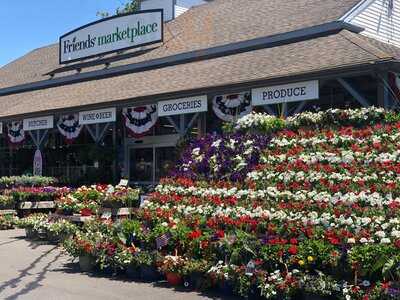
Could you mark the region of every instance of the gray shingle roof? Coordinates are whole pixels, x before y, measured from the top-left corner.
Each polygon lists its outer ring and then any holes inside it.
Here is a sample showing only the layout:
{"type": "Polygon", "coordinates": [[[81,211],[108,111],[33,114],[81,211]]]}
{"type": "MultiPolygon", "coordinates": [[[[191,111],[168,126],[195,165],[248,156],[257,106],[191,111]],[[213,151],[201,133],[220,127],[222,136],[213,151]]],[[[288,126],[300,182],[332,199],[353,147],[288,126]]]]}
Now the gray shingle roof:
{"type": "MultiPolygon", "coordinates": [[[[210,47],[282,33],[334,21],[338,19],[360,0],[230,0],[215,0],[209,3],[195,7],[167,24],[165,31],[165,43],[158,48],[144,55],[112,64],[116,65],[132,63],[210,47]]],[[[47,79],[50,77],[42,75],[59,67],[58,62],[58,45],[56,44],[35,50],[0,69],[0,88],[47,79]]]]}
{"type": "Polygon", "coordinates": [[[365,43],[364,39],[359,39],[358,35],[347,31],[342,31],[341,33],[277,47],[254,51],[154,70],[108,78],[30,92],[0,97],[0,117],[13,116],[29,113],[42,112],[60,109],[73,108],[86,105],[113,105],[112,101],[117,102],[123,100],[134,99],[129,103],[133,105],[136,100],[153,95],[155,101],[172,93],[254,81],[295,75],[386,60],[393,57],[370,44],[368,48],[360,42],[365,43]]]}

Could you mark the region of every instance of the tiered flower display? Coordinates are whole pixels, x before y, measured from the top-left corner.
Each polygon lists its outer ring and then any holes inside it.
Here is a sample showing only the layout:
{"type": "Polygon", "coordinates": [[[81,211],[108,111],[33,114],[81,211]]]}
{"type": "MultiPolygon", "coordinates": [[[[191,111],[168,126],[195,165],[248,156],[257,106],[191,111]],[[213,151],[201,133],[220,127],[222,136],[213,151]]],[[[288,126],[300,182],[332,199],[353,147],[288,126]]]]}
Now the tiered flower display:
{"type": "Polygon", "coordinates": [[[68,215],[75,213],[80,213],[86,215],[93,215],[97,213],[100,208],[112,208],[131,207],[135,207],[139,205],[139,198],[140,190],[122,186],[102,185],[93,185],[89,187],[83,186],[75,190],[72,190],[67,193],[62,193],[56,201],[57,209],[62,213],[68,215]]]}
{"type": "Polygon", "coordinates": [[[81,256],[81,251],[74,252],[84,241],[89,254],[104,268],[125,269],[139,268],[142,274],[144,267],[161,270],[165,275],[172,273],[186,285],[205,288],[219,286],[222,291],[230,291],[245,297],[261,296],[268,299],[298,299],[318,296],[324,299],[398,299],[400,295],[400,114],[374,108],[351,110],[333,110],[315,113],[304,113],[285,120],[259,114],[252,114],[238,121],[225,136],[211,135],[191,143],[183,153],[180,164],[170,177],[163,180],[143,206],[134,213],[132,220],[125,220],[116,224],[101,224],[85,226],[75,242],[69,242],[67,247],[72,255],[81,256]]]}

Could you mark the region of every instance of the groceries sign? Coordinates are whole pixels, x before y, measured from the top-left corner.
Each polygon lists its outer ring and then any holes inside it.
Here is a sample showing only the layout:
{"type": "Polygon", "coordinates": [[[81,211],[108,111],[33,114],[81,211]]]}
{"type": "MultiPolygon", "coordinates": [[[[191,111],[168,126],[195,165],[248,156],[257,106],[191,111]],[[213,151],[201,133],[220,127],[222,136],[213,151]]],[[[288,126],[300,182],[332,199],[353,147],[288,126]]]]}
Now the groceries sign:
{"type": "Polygon", "coordinates": [[[70,32],[62,36],[59,42],[60,59],[60,64],[71,62],[100,55],[156,43],[163,41],[163,9],[157,9],[155,10],[147,10],[129,14],[107,18],[86,25],[70,32]]]}
{"type": "Polygon", "coordinates": [[[319,99],[319,82],[315,80],[316,81],[311,81],[294,83],[276,86],[272,86],[263,88],[257,88],[252,90],[252,102],[253,106],[275,104],[280,103],[301,101],[319,99]]]}
{"type": "Polygon", "coordinates": [[[207,111],[208,107],[207,106],[207,96],[205,95],[200,96],[190,97],[158,102],[158,114],[161,118],[161,116],[168,116],[184,114],[202,112],[207,111]]]}

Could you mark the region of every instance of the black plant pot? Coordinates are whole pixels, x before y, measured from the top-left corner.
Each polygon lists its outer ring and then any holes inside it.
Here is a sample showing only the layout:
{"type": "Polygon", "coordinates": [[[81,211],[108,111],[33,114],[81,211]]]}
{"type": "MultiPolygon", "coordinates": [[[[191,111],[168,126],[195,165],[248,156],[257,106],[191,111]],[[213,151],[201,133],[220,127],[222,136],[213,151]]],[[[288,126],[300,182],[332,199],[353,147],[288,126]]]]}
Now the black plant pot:
{"type": "Polygon", "coordinates": [[[126,274],[129,279],[135,280],[139,280],[141,277],[141,271],[140,267],[132,265],[131,265],[126,268],[126,274]]]}
{"type": "Polygon", "coordinates": [[[323,296],[315,294],[314,294],[307,293],[303,294],[303,299],[306,300],[328,300],[333,298],[329,296],[323,296]]]}
{"type": "Polygon", "coordinates": [[[221,293],[222,294],[226,296],[230,296],[234,295],[234,286],[233,282],[232,282],[228,280],[225,280],[218,283],[218,288],[221,293]]]}
{"type": "Polygon", "coordinates": [[[152,282],[158,281],[160,278],[160,274],[154,266],[141,266],[140,269],[140,276],[143,281],[152,282]]]}

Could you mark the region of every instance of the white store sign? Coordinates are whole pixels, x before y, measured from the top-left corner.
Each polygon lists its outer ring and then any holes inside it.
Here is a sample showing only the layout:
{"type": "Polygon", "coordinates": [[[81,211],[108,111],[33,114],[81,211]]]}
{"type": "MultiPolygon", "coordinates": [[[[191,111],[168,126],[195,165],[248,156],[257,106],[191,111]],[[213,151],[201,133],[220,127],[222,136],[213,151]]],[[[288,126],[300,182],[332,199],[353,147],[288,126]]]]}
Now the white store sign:
{"type": "Polygon", "coordinates": [[[154,9],[118,16],[109,17],[86,25],[72,31],[60,37],[59,44],[59,58],[60,64],[67,63],[96,56],[146,45],[162,42],[163,38],[163,9],[154,9]]]}
{"type": "Polygon", "coordinates": [[[25,119],[23,121],[23,130],[25,131],[29,131],[45,129],[49,129],[53,128],[54,121],[54,117],[52,116],[46,116],[44,117],[33,118],[25,119]]]}
{"type": "Polygon", "coordinates": [[[282,103],[289,102],[293,102],[318,99],[319,97],[319,82],[316,80],[313,81],[301,82],[283,85],[266,87],[262,88],[257,88],[252,90],[252,102],[253,106],[265,105],[282,103]]]}
{"type": "Polygon", "coordinates": [[[158,116],[168,116],[193,113],[208,111],[207,97],[205,94],[200,96],[190,97],[158,102],[158,116]]]}
{"type": "Polygon", "coordinates": [[[94,124],[111,122],[115,122],[116,120],[116,108],[108,108],[106,109],[102,109],[90,111],[87,111],[79,112],[79,124],[82,125],[94,124]]]}

